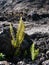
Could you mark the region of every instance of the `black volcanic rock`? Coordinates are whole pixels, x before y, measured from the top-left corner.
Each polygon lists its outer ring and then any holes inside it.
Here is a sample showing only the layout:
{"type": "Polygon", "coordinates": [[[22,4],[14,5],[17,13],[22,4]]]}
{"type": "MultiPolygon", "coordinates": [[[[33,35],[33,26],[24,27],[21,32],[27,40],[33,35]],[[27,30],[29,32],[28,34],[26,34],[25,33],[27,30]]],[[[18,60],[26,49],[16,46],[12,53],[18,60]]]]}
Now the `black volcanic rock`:
{"type": "MultiPolygon", "coordinates": [[[[13,48],[15,47],[11,44],[11,40],[12,38],[10,33],[10,29],[9,28],[5,28],[7,29],[4,29],[2,33],[0,35],[0,52],[4,53],[7,57],[13,57],[14,54],[16,50],[16,48],[13,48]]],[[[24,52],[23,51],[28,49],[29,48],[30,48],[31,43],[32,45],[32,40],[30,38],[26,33],[25,36],[24,40],[21,45],[20,50],[20,52],[24,52]]],[[[16,35],[16,29],[14,27],[14,31],[16,35]]]]}
{"type": "Polygon", "coordinates": [[[4,30],[3,33],[0,34],[0,52],[2,52],[6,55],[8,56],[12,56],[14,51],[14,48],[11,44],[11,38],[10,34],[9,29],[8,30],[4,30]],[[12,50],[12,51],[11,52],[11,50],[12,50]]]}

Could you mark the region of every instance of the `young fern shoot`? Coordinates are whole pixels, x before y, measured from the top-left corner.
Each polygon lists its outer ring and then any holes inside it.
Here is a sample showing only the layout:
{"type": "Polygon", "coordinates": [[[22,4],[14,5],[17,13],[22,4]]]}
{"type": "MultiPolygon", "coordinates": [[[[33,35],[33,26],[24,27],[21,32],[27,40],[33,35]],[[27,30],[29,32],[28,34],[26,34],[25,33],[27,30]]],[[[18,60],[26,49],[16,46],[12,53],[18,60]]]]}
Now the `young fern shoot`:
{"type": "Polygon", "coordinates": [[[14,47],[17,48],[15,54],[16,56],[19,55],[20,46],[22,42],[24,39],[24,34],[25,36],[24,29],[25,31],[25,26],[23,22],[22,17],[21,17],[19,22],[17,32],[15,36],[17,37],[15,39],[14,35],[14,31],[12,25],[10,23],[10,31],[12,38],[11,42],[14,47]]]}
{"type": "Polygon", "coordinates": [[[34,61],[36,57],[37,57],[39,53],[39,49],[35,49],[35,45],[33,43],[30,48],[31,53],[31,57],[33,61],[34,61]]]}

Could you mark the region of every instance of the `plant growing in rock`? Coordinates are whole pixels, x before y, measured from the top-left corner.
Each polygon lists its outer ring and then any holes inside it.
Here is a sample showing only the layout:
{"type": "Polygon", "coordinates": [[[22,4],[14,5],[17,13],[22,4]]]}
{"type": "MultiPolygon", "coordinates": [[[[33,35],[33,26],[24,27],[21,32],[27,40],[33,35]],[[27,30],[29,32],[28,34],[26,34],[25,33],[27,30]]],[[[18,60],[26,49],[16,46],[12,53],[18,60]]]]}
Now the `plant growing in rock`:
{"type": "Polygon", "coordinates": [[[16,36],[16,37],[15,39],[13,28],[12,24],[10,24],[10,31],[12,38],[12,40],[11,41],[13,46],[16,47],[20,46],[20,45],[22,42],[24,38],[24,32],[25,28],[24,24],[22,20],[22,18],[20,18],[20,19],[17,31],[16,36]]]}
{"type": "MultiPolygon", "coordinates": [[[[12,38],[11,42],[12,44],[16,49],[15,53],[13,54],[17,56],[18,56],[20,52],[20,46],[24,39],[25,33],[24,34],[25,26],[23,22],[22,18],[21,16],[19,23],[16,35],[15,34],[14,36],[14,32],[12,24],[10,24],[10,31],[12,38]],[[15,37],[16,36],[16,39],[15,37]]],[[[39,53],[39,49],[37,49],[36,51],[35,46],[33,43],[30,48],[31,56],[32,60],[34,60],[37,56],[39,53]]],[[[25,55],[27,52],[25,49],[26,52],[24,52],[25,55]]]]}
{"type": "Polygon", "coordinates": [[[14,36],[14,33],[12,24],[10,24],[10,31],[12,38],[11,42],[14,47],[17,48],[16,53],[15,51],[16,56],[18,52],[19,54],[19,49],[22,42],[24,38],[24,34],[25,26],[22,20],[22,18],[21,16],[19,23],[16,35],[14,36]],[[16,39],[15,37],[16,36],[16,39]]]}
{"type": "Polygon", "coordinates": [[[39,49],[35,49],[35,45],[33,43],[30,48],[31,56],[32,60],[36,60],[34,59],[38,56],[39,52],[39,49]]]}
{"type": "Polygon", "coordinates": [[[5,55],[2,53],[0,53],[0,60],[1,60],[5,59],[5,55]]]}
{"type": "Polygon", "coordinates": [[[14,36],[14,32],[12,24],[10,22],[10,31],[12,38],[11,42],[14,47],[16,47],[16,40],[14,36]]]}

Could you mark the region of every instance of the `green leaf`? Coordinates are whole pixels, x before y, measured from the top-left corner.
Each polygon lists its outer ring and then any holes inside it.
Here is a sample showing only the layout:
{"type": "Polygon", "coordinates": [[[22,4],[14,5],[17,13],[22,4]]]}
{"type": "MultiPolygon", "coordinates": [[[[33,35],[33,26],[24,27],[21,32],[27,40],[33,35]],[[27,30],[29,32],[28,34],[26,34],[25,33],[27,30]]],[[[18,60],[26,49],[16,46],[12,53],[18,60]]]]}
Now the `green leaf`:
{"type": "Polygon", "coordinates": [[[31,47],[30,52],[31,50],[31,57],[33,61],[35,58],[35,53],[34,48],[34,44],[32,44],[31,47]]]}
{"type": "Polygon", "coordinates": [[[16,47],[16,41],[14,35],[13,27],[11,23],[10,24],[10,31],[12,38],[11,42],[14,47],[16,47]]]}
{"type": "Polygon", "coordinates": [[[23,22],[22,18],[21,16],[19,23],[16,35],[16,39],[17,47],[18,47],[15,53],[15,54],[17,57],[20,53],[20,46],[21,44],[24,39],[24,34],[25,36],[24,29],[25,31],[25,26],[23,22]]]}
{"type": "Polygon", "coordinates": [[[14,32],[12,24],[10,22],[10,31],[12,38],[11,42],[14,47],[20,47],[20,45],[22,42],[24,38],[24,34],[25,26],[23,22],[22,18],[21,16],[19,23],[16,35],[16,39],[14,36],[14,32]]]}
{"type": "Polygon", "coordinates": [[[19,46],[22,42],[24,38],[24,34],[25,26],[23,22],[22,18],[21,16],[19,23],[16,36],[17,41],[19,44],[19,46]]]}
{"type": "Polygon", "coordinates": [[[39,53],[39,49],[35,50],[35,57],[37,57],[39,53]]]}
{"type": "Polygon", "coordinates": [[[30,49],[31,53],[31,57],[33,61],[36,57],[37,57],[39,53],[39,49],[37,49],[36,51],[35,46],[36,45],[32,44],[30,49]]]}
{"type": "Polygon", "coordinates": [[[17,32],[15,36],[14,37],[14,32],[12,24],[10,24],[10,31],[12,38],[11,42],[12,44],[16,49],[15,53],[13,54],[17,56],[20,52],[20,46],[24,38],[25,32],[24,34],[25,26],[23,22],[22,17],[21,17],[19,22],[17,32]],[[16,35],[16,39],[15,37],[16,35]]]}
{"type": "Polygon", "coordinates": [[[0,60],[3,60],[5,57],[6,56],[2,53],[0,53],[0,60]]]}

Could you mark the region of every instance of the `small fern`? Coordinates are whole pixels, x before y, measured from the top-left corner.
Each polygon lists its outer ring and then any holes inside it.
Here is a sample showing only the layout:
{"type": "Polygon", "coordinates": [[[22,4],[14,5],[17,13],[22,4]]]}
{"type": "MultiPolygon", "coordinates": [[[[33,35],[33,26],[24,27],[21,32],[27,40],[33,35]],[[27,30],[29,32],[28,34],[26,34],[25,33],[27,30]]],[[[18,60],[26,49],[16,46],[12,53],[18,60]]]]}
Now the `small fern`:
{"type": "Polygon", "coordinates": [[[10,22],[10,31],[12,38],[11,42],[14,47],[16,47],[16,40],[14,36],[14,32],[12,24],[10,22]]]}
{"type": "Polygon", "coordinates": [[[12,24],[10,22],[10,31],[12,38],[11,42],[14,47],[16,47],[20,46],[20,45],[22,42],[24,38],[24,34],[25,26],[22,20],[22,18],[21,16],[19,23],[16,35],[16,39],[14,36],[14,33],[12,24]]]}
{"type": "Polygon", "coordinates": [[[19,23],[17,32],[16,37],[17,40],[15,41],[20,45],[21,44],[24,38],[24,34],[25,26],[23,22],[22,18],[21,16],[19,23]]]}
{"type": "Polygon", "coordinates": [[[20,51],[18,50],[20,50],[20,46],[24,38],[25,33],[24,35],[25,26],[23,22],[22,18],[21,16],[19,23],[16,35],[15,34],[16,38],[14,36],[14,32],[12,24],[10,24],[10,31],[12,38],[11,42],[12,44],[16,49],[15,55],[18,55],[20,51]]]}
{"type": "Polygon", "coordinates": [[[25,26],[23,22],[22,18],[21,16],[19,23],[16,36],[16,43],[18,43],[17,47],[18,47],[15,53],[15,55],[21,54],[20,53],[20,46],[23,40],[24,40],[24,37],[25,33],[24,35],[25,26]]]}
{"type": "MultiPolygon", "coordinates": [[[[12,24],[10,24],[10,31],[12,38],[11,42],[12,44],[16,49],[15,53],[13,54],[17,56],[18,56],[20,52],[20,46],[23,40],[24,40],[25,32],[24,34],[25,26],[23,22],[22,18],[21,16],[19,23],[16,35],[14,36],[14,32],[12,24]],[[16,39],[15,37],[16,36],[16,39]]],[[[37,57],[39,53],[39,49],[37,49],[36,51],[35,46],[33,43],[30,48],[31,56],[32,60],[33,60],[37,57]]],[[[25,53],[26,53],[26,52],[25,51],[25,53]]]]}
{"type": "Polygon", "coordinates": [[[38,56],[39,52],[39,49],[37,49],[36,51],[35,46],[33,43],[30,48],[31,53],[31,57],[34,62],[34,59],[38,56]]]}

